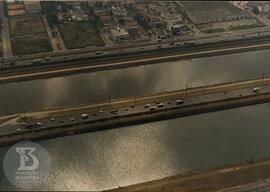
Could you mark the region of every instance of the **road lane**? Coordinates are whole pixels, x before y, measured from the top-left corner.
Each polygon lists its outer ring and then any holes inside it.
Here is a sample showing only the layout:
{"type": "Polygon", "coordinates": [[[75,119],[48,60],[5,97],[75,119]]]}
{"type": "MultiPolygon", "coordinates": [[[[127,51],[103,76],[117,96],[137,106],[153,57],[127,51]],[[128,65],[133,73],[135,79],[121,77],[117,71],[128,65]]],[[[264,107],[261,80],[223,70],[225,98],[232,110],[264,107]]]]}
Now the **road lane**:
{"type": "Polygon", "coordinates": [[[121,107],[116,108],[112,106],[108,109],[97,108],[96,111],[87,112],[88,118],[82,118],[80,113],[74,113],[69,115],[61,114],[61,109],[59,112],[61,116],[51,116],[48,118],[31,121],[27,121],[25,126],[25,123],[6,124],[0,128],[0,135],[21,131],[25,131],[43,129],[51,128],[59,126],[69,126],[74,124],[78,124],[86,122],[102,121],[108,119],[116,117],[121,117],[131,115],[138,115],[144,113],[154,113],[159,111],[170,110],[177,108],[189,107],[201,103],[207,103],[220,100],[236,98],[245,96],[260,95],[258,94],[270,93],[270,84],[266,85],[259,86],[259,92],[255,92],[254,88],[249,87],[240,89],[226,91],[222,91],[206,94],[184,97],[180,97],[177,99],[169,99],[161,101],[157,97],[156,101],[153,97],[152,102],[145,104],[136,104],[134,101],[133,105],[121,107]],[[33,125],[34,126],[28,129],[26,125],[33,125]],[[183,100],[183,103],[177,103],[177,100],[183,100]],[[37,123],[41,123],[41,126],[37,126],[37,123]]]}
{"type": "Polygon", "coordinates": [[[82,71],[97,70],[101,70],[131,66],[135,66],[144,63],[144,64],[149,63],[166,61],[174,59],[180,59],[199,56],[206,55],[216,54],[220,54],[228,52],[233,52],[241,50],[242,51],[253,49],[253,50],[256,49],[270,47],[270,43],[265,43],[267,44],[254,45],[234,47],[232,48],[224,48],[216,50],[202,51],[191,53],[178,54],[162,56],[158,57],[154,57],[129,61],[118,62],[110,63],[105,63],[93,64],[85,66],[74,67],[74,66],[67,68],[43,71],[39,72],[35,72],[30,70],[29,72],[25,72],[25,74],[14,75],[4,76],[0,77],[0,82],[9,82],[27,79],[39,78],[52,75],[61,74],[78,73],[82,71]]]}

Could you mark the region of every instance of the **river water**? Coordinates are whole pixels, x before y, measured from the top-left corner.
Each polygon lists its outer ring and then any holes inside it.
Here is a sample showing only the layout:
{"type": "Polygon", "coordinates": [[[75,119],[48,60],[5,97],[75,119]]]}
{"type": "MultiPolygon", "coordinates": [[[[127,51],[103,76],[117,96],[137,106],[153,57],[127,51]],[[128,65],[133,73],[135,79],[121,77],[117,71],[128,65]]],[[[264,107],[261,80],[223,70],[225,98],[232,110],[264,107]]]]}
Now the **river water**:
{"type": "Polygon", "coordinates": [[[223,56],[219,56],[180,61],[122,69],[97,72],[93,73],[75,75],[71,76],[24,82],[9,84],[0,86],[0,115],[4,115],[26,111],[36,111],[54,108],[106,101],[110,98],[118,98],[147,95],[148,94],[185,88],[187,83],[188,87],[210,84],[227,81],[235,81],[241,79],[262,77],[264,71],[266,75],[270,75],[270,67],[269,58],[270,50],[250,52],[223,56]]]}
{"type": "MultiPolygon", "coordinates": [[[[177,174],[182,174],[210,169],[215,167],[242,162],[252,158],[256,159],[270,156],[270,117],[270,104],[261,104],[263,105],[252,106],[162,121],[98,132],[60,138],[39,142],[49,153],[52,166],[50,177],[39,189],[46,190],[86,190],[90,191],[101,190],[157,179],[177,174]]],[[[35,110],[87,103],[106,100],[109,95],[114,98],[124,97],[185,88],[186,83],[193,86],[250,78],[261,77],[263,71],[270,74],[269,59],[270,50],[222,56],[159,64],[126,69],[116,70],[58,78],[11,84],[0,86],[0,97],[1,115],[20,111],[23,102],[28,110],[35,110]]],[[[11,190],[16,190],[5,178],[1,165],[0,167],[0,189],[11,190]]],[[[8,148],[0,148],[0,165],[3,157],[8,148]]]]}

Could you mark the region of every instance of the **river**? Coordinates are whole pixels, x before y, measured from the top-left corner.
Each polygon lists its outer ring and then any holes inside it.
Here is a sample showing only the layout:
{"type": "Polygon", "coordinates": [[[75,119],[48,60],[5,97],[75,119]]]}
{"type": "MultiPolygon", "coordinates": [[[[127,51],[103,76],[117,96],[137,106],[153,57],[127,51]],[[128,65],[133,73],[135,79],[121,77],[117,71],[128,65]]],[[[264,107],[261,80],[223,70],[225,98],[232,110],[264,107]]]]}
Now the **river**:
{"type": "Polygon", "coordinates": [[[103,102],[115,98],[139,96],[166,91],[181,89],[186,87],[204,85],[227,81],[235,81],[241,79],[262,77],[264,71],[265,75],[270,75],[270,69],[269,58],[270,50],[259,51],[212,57],[178,61],[123,69],[112,70],[54,78],[0,85],[0,115],[4,115],[22,112],[25,110],[29,112],[68,106],[80,105],[88,103],[103,102]]]}
{"type": "MultiPolygon", "coordinates": [[[[39,142],[48,152],[50,156],[52,167],[49,179],[38,189],[47,190],[86,190],[90,191],[101,190],[162,178],[177,174],[184,174],[245,161],[252,158],[256,159],[270,156],[270,117],[270,103],[261,105],[251,106],[204,114],[126,127],[117,129],[53,139],[39,142]]],[[[141,95],[184,88],[187,82],[191,86],[250,78],[261,77],[263,71],[270,74],[269,56],[270,50],[253,52],[167,63],[124,69],[77,75],[51,79],[17,83],[0,86],[0,113],[5,114],[19,112],[23,102],[30,111],[101,101],[107,100],[109,94],[113,98],[141,95]]],[[[0,189],[11,190],[17,190],[5,179],[2,166],[0,166],[0,189]]],[[[0,148],[0,165],[3,158],[8,148],[0,148]]]]}
{"type": "MultiPolygon", "coordinates": [[[[242,162],[247,160],[270,156],[270,120],[269,116],[270,112],[270,104],[264,104],[262,105],[252,106],[205,114],[156,122],[110,130],[65,137],[38,142],[49,152],[52,167],[50,177],[39,190],[83,190],[92,191],[101,190],[143,182],[161,178],[173,175],[210,169],[215,167],[242,162]]],[[[1,165],[0,170],[0,189],[17,190],[5,179],[1,165]]],[[[0,149],[0,164],[7,148],[0,149]]]]}

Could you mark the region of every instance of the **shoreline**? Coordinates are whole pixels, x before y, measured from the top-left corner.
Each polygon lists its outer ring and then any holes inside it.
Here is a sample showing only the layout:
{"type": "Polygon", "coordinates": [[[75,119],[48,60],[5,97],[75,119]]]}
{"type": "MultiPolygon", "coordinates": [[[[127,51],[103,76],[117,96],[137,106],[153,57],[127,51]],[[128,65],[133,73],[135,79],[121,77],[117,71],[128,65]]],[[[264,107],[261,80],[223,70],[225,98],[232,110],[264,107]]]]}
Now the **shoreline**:
{"type": "Polygon", "coordinates": [[[178,191],[185,192],[193,192],[197,191],[204,192],[221,192],[238,191],[237,189],[244,188],[246,192],[248,187],[253,188],[257,186],[262,186],[269,187],[270,173],[270,158],[263,158],[255,161],[251,159],[241,163],[223,166],[219,166],[213,169],[209,170],[205,170],[172,176],[164,178],[142,183],[106,190],[103,192],[147,192],[151,191],[156,192],[178,191]]]}
{"type": "Polygon", "coordinates": [[[51,78],[60,76],[78,74],[101,71],[114,69],[118,69],[158,63],[162,63],[170,61],[175,61],[189,59],[232,54],[244,52],[262,50],[270,48],[270,38],[263,38],[259,40],[245,41],[242,40],[236,41],[231,45],[227,43],[220,43],[216,42],[208,45],[203,44],[192,48],[184,49],[167,49],[152,51],[148,53],[139,53],[125,54],[121,56],[102,56],[101,58],[97,58],[81,59],[73,61],[64,61],[44,66],[36,66],[33,68],[19,68],[14,71],[3,71],[0,74],[0,84],[4,84],[14,82],[27,81],[31,80],[51,78]],[[108,59],[112,59],[110,63],[107,62],[108,59]]]}

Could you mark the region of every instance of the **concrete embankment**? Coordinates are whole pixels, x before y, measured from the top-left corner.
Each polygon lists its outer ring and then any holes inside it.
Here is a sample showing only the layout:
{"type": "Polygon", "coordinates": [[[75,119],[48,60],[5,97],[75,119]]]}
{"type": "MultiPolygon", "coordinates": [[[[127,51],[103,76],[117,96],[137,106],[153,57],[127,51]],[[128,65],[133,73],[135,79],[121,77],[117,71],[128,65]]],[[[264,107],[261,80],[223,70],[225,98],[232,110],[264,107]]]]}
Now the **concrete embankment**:
{"type": "Polygon", "coordinates": [[[149,122],[168,119],[171,118],[180,117],[202,113],[211,112],[219,110],[223,110],[238,107],[263,103],[270,102],[270,93],[265,93],[263,94],[255,95],[238,97],[208,102],[194,104],[186,106],[180,106],[169,109],[165,109],[152,112],[151,111],[119,116],[114,116],[109,118],[105,118],[91,121],[71,124],[69,125],[57,126],[46,128],[31,130],[23,132],[17,132],[10,134],[0,135],[0,146],[8,145],[13,144],[20,141],[27,140],[33,140],[33,141],[75,134],[94,131],[98,131],[108,129],[149,122]]]}
{"type": "Polygon", "coordinates": [[[87,60],[83,59],[76,60],[68,62],[58,62],[54,64],[52,63],[46,66],[43,64],[40,66],[35,66],[28,68],[16,66],[16,68],[19,67],[20,68],[14,71],[10,70],[6,71],[6,72],[2,70],[2,73],[0,77],[0,84],[5,83],[29,80],[45,78],[54,77],[62,75],[70,75],[72,74],[89,72],[105,70],[121,68],[132,67],[142,65],[186,59],[194,58],[207,57],[211,56],[229,54],[241,52],[252,51],[270,48],[269,37],[264,39],[244,41],[244,40],[227,43],[223,42],[223,43],[218,42],[204,45],[197,45],[192,47],[186,48],[181,48],[158,50],[147,52],[148,51],[143,52],[128,54],[124,54],[118,55],[111,57],[109,55],[103,56],[99,59],[92,58],[87,60]],[[110,63],[106,62],[110,59],[110,63]]]}
{"type": "Polygon", "coordinates": [[[145,183],[109,190],[106,192],[172,192],[220,192],[231,191],[228,189],[240,189],[240,190],[230,190],[235,192],[238,191],[258,191],[256,190],[248,190],[248,187],[252,185],[256,187],[256,185],[264,186],[268,183],[269,187],[270,171],[270,159],[259,160],[255,162],[251,159],[244,163],[237,165],[229,166],[220,168],[216,168],[215,170],[208,171],[191,174],[175,176],[170,177],[145,183]],[[242,186],[246,190],[241,190],[242,186]]]}

